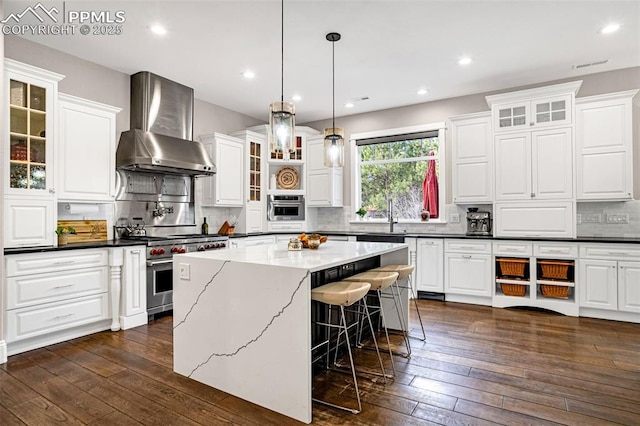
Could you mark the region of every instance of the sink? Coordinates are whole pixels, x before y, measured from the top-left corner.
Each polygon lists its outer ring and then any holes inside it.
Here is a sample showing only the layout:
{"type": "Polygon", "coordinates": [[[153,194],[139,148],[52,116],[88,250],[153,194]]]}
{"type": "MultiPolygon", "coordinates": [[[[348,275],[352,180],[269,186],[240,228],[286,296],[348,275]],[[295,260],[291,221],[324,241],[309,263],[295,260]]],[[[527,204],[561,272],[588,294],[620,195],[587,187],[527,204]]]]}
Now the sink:
{"type": "Polygon", "coordinates": [[[378,242],[399,243],[405,243],[405,235],[389,234],[366,234],[364,235],[356,235],[356,241],[369,242],[378,242]]]}

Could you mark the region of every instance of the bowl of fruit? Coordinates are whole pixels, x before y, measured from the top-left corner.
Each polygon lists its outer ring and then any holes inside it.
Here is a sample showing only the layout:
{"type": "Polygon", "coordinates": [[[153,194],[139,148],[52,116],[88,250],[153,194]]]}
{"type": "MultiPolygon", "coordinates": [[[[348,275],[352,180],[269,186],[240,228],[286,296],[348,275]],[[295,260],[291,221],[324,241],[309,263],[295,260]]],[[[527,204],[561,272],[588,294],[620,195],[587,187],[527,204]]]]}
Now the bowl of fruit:
{"type": "Polygon", "coordinates": [[[323,236],[319,234],[307,234],[303,233],[298,236],[302,244],[303,248],[318,249],[321,244],[327,242],[327,236],[323,236]]]}

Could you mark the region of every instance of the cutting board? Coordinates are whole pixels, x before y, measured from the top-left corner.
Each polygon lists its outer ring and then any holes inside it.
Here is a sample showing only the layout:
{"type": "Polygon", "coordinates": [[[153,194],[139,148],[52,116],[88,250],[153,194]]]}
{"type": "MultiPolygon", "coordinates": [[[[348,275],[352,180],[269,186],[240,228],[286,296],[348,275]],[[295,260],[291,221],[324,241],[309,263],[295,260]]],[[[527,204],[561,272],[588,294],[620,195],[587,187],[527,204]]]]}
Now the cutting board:
{"type": "Polygon", "coordinates": [[[72,227],[76,230],[76,234],[69,234],[68,243],[92,242],[105,241],[107,240],[107,220],[59,220],[57,223],[58,226],[68,226],[72,227]]]}

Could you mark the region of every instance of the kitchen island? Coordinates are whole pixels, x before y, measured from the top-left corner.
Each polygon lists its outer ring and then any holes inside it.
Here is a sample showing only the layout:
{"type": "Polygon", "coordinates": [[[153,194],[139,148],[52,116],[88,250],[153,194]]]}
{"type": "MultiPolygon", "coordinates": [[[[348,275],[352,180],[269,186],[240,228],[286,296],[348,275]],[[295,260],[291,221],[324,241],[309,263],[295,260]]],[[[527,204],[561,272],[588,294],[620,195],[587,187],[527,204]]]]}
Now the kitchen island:
{"type": "Polygon", "coordinates": [[[312,276],[329,276],[322,271],[347,271],[358,272],[357,264],[369,261],[382,265],[408,263],[408,246],[404,244],[328,241],[317,250],[287,251],[287,243],[175,255],[173,259],[174,305],[174,371],[178,373],[246,400],[307,423],[312,421],[311,308],[312,276]]]}

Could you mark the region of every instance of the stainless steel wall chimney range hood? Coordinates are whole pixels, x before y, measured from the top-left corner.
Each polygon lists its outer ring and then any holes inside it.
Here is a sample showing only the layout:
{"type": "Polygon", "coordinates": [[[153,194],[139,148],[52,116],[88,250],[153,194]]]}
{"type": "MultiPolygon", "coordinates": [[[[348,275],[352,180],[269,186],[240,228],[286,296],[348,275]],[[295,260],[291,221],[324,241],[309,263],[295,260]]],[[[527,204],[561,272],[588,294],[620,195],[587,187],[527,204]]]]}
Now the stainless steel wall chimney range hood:
{"type": "Polygon", "coordinates": [[[202,144],[193,140],[193,89],[187,87],[149,72],[139,72],[131,76],[130,126],[131,130],[122,132],[116,154],[116,166],[120,169],[195,176],[200,175],[211,175],[216,172],[216,168],[202,144]]]}

